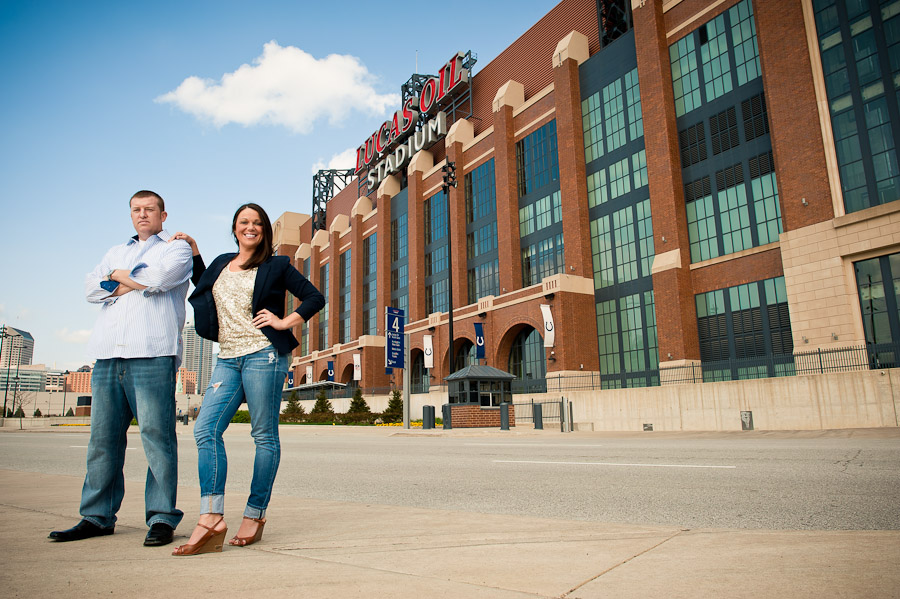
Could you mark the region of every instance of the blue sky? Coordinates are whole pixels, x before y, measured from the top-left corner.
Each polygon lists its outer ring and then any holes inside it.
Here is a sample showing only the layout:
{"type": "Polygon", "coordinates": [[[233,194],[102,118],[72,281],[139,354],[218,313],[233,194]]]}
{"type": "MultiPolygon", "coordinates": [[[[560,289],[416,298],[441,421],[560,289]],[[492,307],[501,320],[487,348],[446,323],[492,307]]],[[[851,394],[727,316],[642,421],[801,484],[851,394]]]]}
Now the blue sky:
{"type": "Polygon", "coordinates": [[[413,3],[260,1],[158,2],[43,0],[0,0],[0,51],[3,79],[0,101],[0,204],[3,216],[0,322],[31,332],[35,339],[34,362],[71,370],[89,362],[84,349],[99,308],[84,301],[83,276],[97,264],[106,250],[133,234],[126,202],[139,188],[157,191],[166,201],[168,230],[192,233],[206,259],[233,248],[229,230],[233,209],[247,201],[259,202],[274,220],[284,211],[311,212],[312,174],[316,168],[346,167],[347,152],[355,150],[399,104],[400,87],[413,72],[434,73],[457,51],[472,50],[478,57],[476,73],[557,4],[552,0],[478,3],[476,17],[442,3],[413,3]]]}

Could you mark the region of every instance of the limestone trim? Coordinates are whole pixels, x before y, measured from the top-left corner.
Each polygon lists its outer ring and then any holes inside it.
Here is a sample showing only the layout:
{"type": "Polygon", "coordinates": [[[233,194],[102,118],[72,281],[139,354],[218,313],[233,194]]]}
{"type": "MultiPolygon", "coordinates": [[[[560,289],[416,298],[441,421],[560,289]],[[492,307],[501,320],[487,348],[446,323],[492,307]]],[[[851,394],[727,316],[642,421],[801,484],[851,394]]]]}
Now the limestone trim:
{"type": "Polygon", "coordinates": [[[711,266],[752,255],[758,254],[780,248],[780,242],[773,242],[771,243],[728,254],[691,264],[689,269],[694,270],[711,266]]]}
{"type": "Polygon", "coordinates": [[[588,40],[585,35],[577,31],[573,30],[559,41],[552,58],[552,64],[553,68],[560,67],[566,60],[571,59],[575,60],[579,66],[589,58],[588,40]]]}
{"type": "Polygon", "coordinates": [[[653,259],[651,269],[651,275],[661,272],[682,267],[681,248],[676,248],[676,249],[660,254],[656,254],[653,259]]]}
{"type": "Polygon", "coordinates": [[[402,191],[399,179],[393,175],[389,175],[382,181],[377,190],[376,197],[382,197],[386,196],[393,197],[402,191]]]}
{"type": "MultiPolygon", "coordinates": [[[[667,12],[682,2],[684,0],[663,0],[663,13],[667,12]]],[[[632,9],[640,7],[644,6],[644,0],[632,0],[632,9]]]]}
{"type": "MultiPolygon", "coordinates": [[[[683,22],[666,33],[667,39],[670,39],[684,29],[693,23],[701,19],[705,15],[715,10],[724,3],[732,0],[716,0],[700,11],[696,13],[683,22]]],[[[664,5],[664,12],[670,9],[680,2],[672,3],[667,9],[664,5]]]]}
{"type": "Polygon", "coordinates": [[[826,170],[831,191],[831,198],[835,216],[841,216],[846,214],[840,182],[840,177],[833,132],[823,70],[815,24],[815,18],[811,0],[801,0],[804,19],[804,23],[812,68],[813,82],[825,156],[826,170]]]}
{"type": "Polygon", "coordinates": [[[473,147],[478,143],[493,134],[494,129],[493,124],[476,137],[467,144],[464,144],[463,149],[464,152],[467,151],[473,147]]]}
{"type": "Polygon", "coordinates": [[[900,251],[900,210],[885,205],[866,210],[864,216],[853,214],[842,218],[842,227],[835,227],[837,219],[812,225],[783,234],[781,238],[781,250],[795,349],[808,352],[820,348],[832,348],[864,344],[865,335],[859,301],[854,262],[900,251]]]}
{"type": "Polygon", "coordinates": [[[555,107],[549,110],[518,130],[514,134],[515,138],[519,138],[523,133],[536,124],[544,120],[549,116],[557,112],[555,107]]]}
{"type": "MultiPolygon", "coordinates": [[[[365,222],[376,216],[378,212],[378,208],[374,208],[373,210],[364,216],[363,217],[363,222],[365,222]]],[[[376,227],[374,228],[377,228],[377,224],[376,227]]]]}
{"type": "Polygon", "coordinates": [[[472,169],[473,165],[477,164],[482,161],[487,157],[494,153],[494,149],[492,148],[481,155],[475,158],[469,162],[465,164],[464,168],[464,172],[468,172],[472,169]]]}
{"type": "Polygon", "coordinates": [[[458,142],[464,145],[470,143],[474,138],[474,128],[471,122],[466,119],[459,119],[451,126],[445,138],[445,145],[448,146],[458,142]]]}
{"type": "Polygon", "coordinates": [[[521,83],[511,80],[501,86],[497,91],[492,104],[492,108],[493,112],[499,112],[503,106],[511,106],[514,111],[525,102],[524,95],[524,87],[521,83]]]}
{"type": "Polygon", "coordinates": [[[298,248],[294,256],[295,260],[302,261],[310,258],[311,254],[311,247],[309,243],[302,243],[298,248]]]}
{"type": "Polygon", "coordinates": [[[371,200],[367,196],[363,196],[358,198],[351,210],[351,218],[358,216],[367,216],[373,209],[371,200]]]}
{"type": "MultiPolygon", "coordinates": [[[[496,296],[487,296],[483,298],[476,304],[454,308],[454,322],[460,322],[470,319],[479,320],[479,313],[503,309],[539,299],[543,299],[548,293],[573,293],[594,296],[593,280],[571,275],[560,274],[549,277],[540,283],[527,288],[528,293],[522,293],[523,289],[515,290],[515,299],[500,302],[496,296]],[[477,309],[465,310],[472,306],[477,306],[477,309]]],[[[427,318],[406,325],[406,332],[415,333],[424,331],[431,327],[437,327],[448,322],[448,313],[432,313],[427,318]]]]}
{"type": "Polygon", "coordinates": [[[334,217],[329,228],[329,233],[334,234],[336,233],[340,236],[349,229],[349,216],[345,214],[339,214],[334,217]]]}
{"type": "Polygon", "coordinates": [[[351,249],[352,245],[352,241],[348,241],[347,243],[339,247],[339,254],[342,254],[348,250],[351,249]]]}
{"type": "Polygon", "coordinates": [[[553,92],[555,88],[555,84],[552,83],[547,86],[529,98],[524,104],[513,110],[513,117],[515,117],[529,108],[543,98],[553,92]]]}
{"type": "Polygon", "coordinates": [[[426,150],[419,150],[412,158],[407,168],[407,172],[410,177],[416,172],[422,172],[424,177],[424,173],[432,169],[434,165],[434,158],[432,153],[426,150]]]}
{"type": "Polygon", "coordinates": [[[363,231],[362,239],[363,238],[364,239],[368,238],[371,234],[376,233],[378,229],[377,225],[363,231]]]}
{"type": "MultiPolygon", "coordinates": [[[[883,204],[875,206],[859,211],[835,218],[833,222],[836,229],[852,225],[861,222],[869,221],[871,219],[898,213],[900,213],[900,202],[895,201],[887,204],[883,204]]],[[[898,222],[896,218],[894,222],[898,222]]]]}
{"type": "Polygon", "coordinates": [[[311,247],[319,247],[321,251],[328,246],[330,242],[330,237],[328,231],[319,228],[313,236],[311,243],[311,247]]]}

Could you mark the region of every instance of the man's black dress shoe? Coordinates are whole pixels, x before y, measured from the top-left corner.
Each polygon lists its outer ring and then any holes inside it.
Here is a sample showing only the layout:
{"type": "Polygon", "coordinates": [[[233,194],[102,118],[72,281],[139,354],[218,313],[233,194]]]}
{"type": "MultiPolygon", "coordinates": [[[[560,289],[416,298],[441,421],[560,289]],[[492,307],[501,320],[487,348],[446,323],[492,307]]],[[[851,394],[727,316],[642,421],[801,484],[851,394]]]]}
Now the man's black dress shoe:
{"type": "Polygon", "coordinates": [[[98,526],[86,520],[82,520],[77,524],[69,529],[61,531],[52,531],[48,538],[60,542],[76,541],[98,536],[110,535],[114,533],[114,527],[104,528],[98,526]]]}
{"type": "Polygon", "coordinates": [[[172,542],[174,529],[170,525],[163,523],[154,523],[150,528],[144,542],[144,546],[160,546],[168,544],[172,542]]]}

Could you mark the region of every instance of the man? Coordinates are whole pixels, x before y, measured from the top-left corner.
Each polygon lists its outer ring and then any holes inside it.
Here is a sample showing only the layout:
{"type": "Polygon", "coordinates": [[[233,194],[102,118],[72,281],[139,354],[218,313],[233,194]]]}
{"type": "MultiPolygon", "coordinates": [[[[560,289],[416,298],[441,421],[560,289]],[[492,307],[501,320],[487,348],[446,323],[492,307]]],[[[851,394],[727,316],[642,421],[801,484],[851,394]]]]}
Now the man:
{"type": "Polygon", "coordinates": [[[113,534],[117,513],[124,496],[124,464],[128,428],[133,417],[137,419],[148,466],[145,489],[146,522],[150,527],[144,546],[166,545],[172,541],[174,530],[184,515],[175,507],[177,483],[177,446],[175,430],[175,394],[176,372],[181,360],[181,332],[185,319],[185,300],[192,268],[192,250],[184,240],[167,243],[171,236],[161,228],[167,216],[162,197],[151,191],[139,191],[130,200],[131,218],[137,234],[126,243],[110,249],[99,264],[86,278],[86,295],[89,302],[101,304],[101,311],[88,346],[89,353],[96,361],[92,376],[92,405],[91,434],[87,455],[87,468],[80,508],[82,520],[72,529],[51,532],[48,538],[62,542],[113,534]]]}

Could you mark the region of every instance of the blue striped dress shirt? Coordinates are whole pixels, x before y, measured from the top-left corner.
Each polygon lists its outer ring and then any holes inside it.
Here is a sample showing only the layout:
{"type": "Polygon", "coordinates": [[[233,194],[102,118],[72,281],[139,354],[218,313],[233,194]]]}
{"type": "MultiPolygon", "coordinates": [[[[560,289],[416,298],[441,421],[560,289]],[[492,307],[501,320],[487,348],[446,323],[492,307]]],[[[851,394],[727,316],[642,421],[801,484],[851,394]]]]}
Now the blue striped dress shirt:
{"type": "Polygon", "coordinates": [[[86,277],[85,285],[87,301],[101,305],[101,310],[88,345],[89,357],[97,359],[176,356],[176,368],[180,365],[182,354],[181,332],[185,321],[186,299],[192,268],[192,252],[188,243],[182,240],[169,243],[170,234],[164,230],[141,243],[135,236],[126,243],[110,249],[99,264],[86,277]],[[106,280],[107,275],[114,269],[130,270],[130,279],[148,288],[132,291],[119,297],[111,296],[120,283],[106,280]]]}

